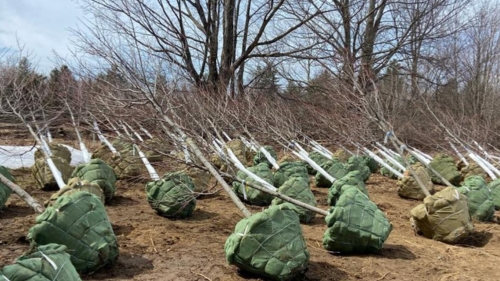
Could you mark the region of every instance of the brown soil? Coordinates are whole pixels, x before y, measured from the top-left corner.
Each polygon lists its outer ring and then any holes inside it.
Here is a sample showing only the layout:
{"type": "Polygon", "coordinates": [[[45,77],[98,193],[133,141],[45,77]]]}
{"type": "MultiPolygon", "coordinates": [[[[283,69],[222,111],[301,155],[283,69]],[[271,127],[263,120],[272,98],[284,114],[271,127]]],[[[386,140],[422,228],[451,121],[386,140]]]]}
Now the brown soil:
{"type": "MultiPolygon", "coordinates": [[[[196,210],[191,218],[183,220],[170,220],[156,215],[145,200],[144,183],[119,182],[116,197],[113,203],[106,207],[120,246],[120,257],[114,265],[87,276],[82,276],[83,280],[262,280],[254,276],[245,273],[226,263],[224,255],[224,243],[242,216],[223,191],[211,197],[198,200],[196,210]]],[[[322,247],[322,239],[325,229],[324,218],[318,215],[309,225],[302,225],[311,256],[309,270],[302,280],[500,280],[500,272],[496,269],[500,261],[500,225],[493,223],[475,223],[476,229],[474,234],[464,241],[462,245],[448,245],[415,235],[410,228],[408,211],[420,202],[398,198],[395,181],[378,175],[372,175],[367,186],[372,199],[387,215],[394,228],[379,255],[338,256],[328,253],[322,247]]],[[[0,267],[11,263],[30,247],[24,237],[35,221],[35,215],[18,196],[12,195],[0,216],[0,267]]],[[[28,170],[14,170],[19,183],[40,202],[51,196],[49,192],[36,190],[28,170]]],[[[327,189],[312,187],[321,208],[326,209],[327,189]]],[[[252,212],[258,212],[261,208],[249,206],[252,212]]]]}

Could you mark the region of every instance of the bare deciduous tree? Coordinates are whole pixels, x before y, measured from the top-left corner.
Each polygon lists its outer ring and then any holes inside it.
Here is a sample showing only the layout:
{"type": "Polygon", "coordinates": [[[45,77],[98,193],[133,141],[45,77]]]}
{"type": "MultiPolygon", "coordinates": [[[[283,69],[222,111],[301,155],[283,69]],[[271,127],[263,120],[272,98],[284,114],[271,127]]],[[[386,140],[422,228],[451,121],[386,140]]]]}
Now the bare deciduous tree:
{"type": "MultiPolygon", "coordinates": [[[[288,16],[290,10],[295,9],[290,1],[233,0],[225,1],[210,0],[206,1],[189,1],[185,0],[167,1],[160,0],[148,1],[84,0],[84,7],[94,18],[84,23],[86,28],[74,31],[78,35],[80,48],[89,54],[106,59],[120,53],[131,51],[124,49],[123,44],[133,46],[136,52],[145,52],[169,65],[167,67],[180,69],[186,79],[198,86],[209,90],[226,91],[229,86],[232,94],[236,85],[242,90],[246,64],[251,58],[266,57],[293,56],[311,47],[310,44],[301,46],[289,46],[285,42],[293,36],[298,29],[322,12],[318,10],[299,19],[288,16]]],[[[122,56],[123,60],[128,56],[122,56]]]]}

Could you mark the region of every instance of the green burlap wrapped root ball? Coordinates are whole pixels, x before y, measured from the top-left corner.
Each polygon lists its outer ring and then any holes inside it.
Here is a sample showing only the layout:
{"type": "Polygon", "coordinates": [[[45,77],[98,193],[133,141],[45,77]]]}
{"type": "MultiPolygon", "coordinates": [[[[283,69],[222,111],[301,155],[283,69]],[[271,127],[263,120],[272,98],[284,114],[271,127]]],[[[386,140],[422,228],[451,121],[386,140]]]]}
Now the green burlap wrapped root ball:
{"type": "Polygon", "coordinates": [[[194,193],[194,185],[190,177],[183,172],[167,173],[161,180],[146,183],[146,194],[147,200],[150,205],[159,215],[170,218],[185,218],[191,216],[196,206],[196,201],[194,193]]]}
{"type": "Polygon", "coordinates": [[[304,178],[309,185],[310,181],[306,166],[303,162],[298,161],[296,162],[283,162],[278,170],[274,174],[274,185],[277,189],[284,184],[290,177],[294,176],[298,176],[304,178]]]}
{"type": "MultiPolygon", "coordinates": [[[[330,159],[322,164],[320,167],[322,168],[329,174],[336,179],[343,178],[341,177],[345,176],[348,172],[345,168],[344,164],[334,159],[330,159]]],[[[331,187],[332,183],[327,179],[319,172],[318,171],[315,177],[315,183],[316,187],[324,187],[328,188],[331,187]]]]}
{"type": "MultiPolygon", "coordinates": [[[[328,158],[316,151],[312,151],[314,152],[309,153],[308,157],[313,161],[319,166],[320,166],[324,163],[329,160],[328,158]]],[[[308,169],[308,174],[312,175],[316,175],[317,171],[308,163],[306,163],[307,171],[308,169]]]]}
{"type": "Polygon", "coordinates": [[[27,238],[34,245],[44,245],[52,243],[62,244],[66,246],[71,257],[71,261],[78,272],[83,274],[93,272],[105,266],[114,262],[118,256],[118,245],[117,240],[110,223],[103,203],[93,194],[86,192],[76,192],[67,196],[60,197],[40,215],[36,219],[36,224],[29,231],[27,238]]]}
{"type": "Polygon", "coordinates": [[[378,171],[380,167],[379,163],[374,159],[371,157],[367,155],[361,157],[364,159],[365,163],[369,168],[371,173],[374,173],[378,171]]]}
{"type": "MultiPolygon", "coordinates": [[[[406,171],[403,178],[398,181],[397,184],[398,189],[397,190],[399,196],[403,198],[413,199],[420,200],[424,199],[426,196],[422,190],[414,177],[407,171],[406,171]]],[[[429,174],[428,173],[427,168],[420,163],[412,164],[412,170],[416,173],[418,177],[424,184],[428,191],[432,194],[434,191],[434,185],[429,174]]]]}
{"type": "Polygon", "coordinates": [[[457,188],[458,191],[467,197],[468,205],[469,209],[469,213],[472,219],[480,221],[491,221],[493,218],[495,210],[490,191],[484,179],[480,176],[471,176],[466,178],[462,186],[462,187],[457,188]]]}
{"type": "Polygon", "coordinates": [[[326,250],[336,252],[343,254],[368,253],[378,253],[392,230],[392,226],[383,212],[362,192],[354,186],[343,191],[336,203],[330,210],[329,215],[325,218],[328,228],[325,233],[323,239],[323,245],[326,250]]]}
{"type": "MultiPolygon", "coordinates": [[[[461,175],[456,166],[453,158],[447,155],[443,154],[439,154],[433,158],[429,165],[453,185],[459,185],[461,179],[461,175]]],[[[428,172],[431,174],[432,181],[437,184],[444,184],[439,177],[438,177],[431,171],[428,172]]]]}
{"type": "MultiPolygon", "coordinates": [[[[253,205],[266,206],[270,204],[273,198],[272,196],[268,194],[255,189],[248,186],[245,184],[248,183],[255,184],[261,186],[253,178],[249,177],[242,171],[238,171],[237,177],[245,181],[246,183],[242,183],[235,181],[232,184],[234,192],[243,200],[253,205]]],[[[271,185],[273,185],[274,179],[272,172],[267,163],[261,163],[255,166],[247,168],[251,172],[255,174],[262,179],[271,185]]]]}
{"type": "MultiPolygon", "coordinates": [[[[46,163],[45,159],[37,159],[31,169],[32,176],[35,180],[37,184],[38,188],[45,190],[57,190],[59,189],[56,181],[50,169],[46,163]]],[[[67,161],[61,158],[54,156],[50,157],[61,174],[63,181],[66,182],[70,179],[73,169],[67,161]]]]}
{"type": "MultiPolygon", "coordinates": [[[[279,187],[278,192],[285,195],[302,202],[316,207],[317,205],[316,199],[309,186],[309,181],[300,176],[292,176],[281,186],[279,187]]],[[[273,198],[272,205],[288,204],[292,205],[290,207],[296,211],[299,216],[300,222],[304,223],[308,223],[314,218],[316,213],[306,209],[302,207],[296,206],[285,201],[279,198],[273,198]]]]}
{"type": "MultiPolygon", "coordinates": [[[[272,165],[267,158],[264,153],[262,153],[259,149],[253,159],[253,165],[255,166],[261,163],[266,163],[270,169],[272,166],[272,165]]],[[[266,145],[262,147],[277,161],[278,160],[277,155],[273,147],[269,146],[270,145],[266,145]]]]}
{"type": "Polygon", "coordinates": [[[351,187],[356,187],[367,196],[369,197],[369,195],[364,182],[361,176],[359,171],[351,171],[343,177],[335,181],[330,188],[328,193],[328,197],[327,201],[329,206],[335,206],[336,203],[343,191],[351,187]]]}
{"type": "Polygon", "coordinates": [[[236,225],[234,233],[229,236],[225,244],[225,254],[227,262],[245,270],[272,280],[289,280],[307,270],[309,259],[309,254],[306,243],[303,236],[298,216],[294,210],[289,207],[289,203],[276,206],[272,206],[265,210],[242,220],[236,225]]]}
{"type": "MultiPolygon", "coordinates": [[[[71,163],[72,157],[70,150],[67,147],[60,144],[50,143],[49,148],[51,152],[51,156],[59,157],[63,159],[68,163],[71,163]]],[[[40,149],[37,149],[34,154],[35,160],[44,159],[43,153],[42,153],[40,149]]]]}
{"type": "Polygon", "coordinates": [[[114,170],[107,163],[100,159],[92,159],[87,163],[78,165],[70,177],[78,177],[91,183],[95,183],[101,187],[103,193],[104,193],[106,202],[110,202],[115,194],[116,187],[116,183],[117,179],[114,170]]]}
{"type": "Polygon", "coordinates": [[[359,171],[362,179],[365,183],[368,180],[371,174],[370,168],[368,167],[364,158],[363,157],[355,156],[351,156],[348,160],[347,165],[346,163],[345,168],[348,172],[355,171],[359,171]]]}
{"type": "Polygon", "coordinates": [[[469,235],[475,229],[470,218],[467,201],[466,197],[453,187],[448,187],[431,196],[426,197],[422,203],[411,210],[411,217],[410,221],[415,232],[431,239],[451,244],[456,243],[461,239],[469,235]]]}
{"type": "Polygon", "coordinates": [[[488,186],[491,192],[491,195],[494,206],[496,210],[500,210],[500,178],[497,178],[489,183],[488,186]]]}
{"type": "MultiPolygon", "coordinates": [[[[0,210],[2,209],[10,196],[12,192],[12,190],[6,185],[1,182],[0,183],[0,210]]],[[[14,178],[6,167],[2,166],[0,166],[0,173],[10,181],[15,182],[14,178]]]]}
{"type": "Polygon", "coordinates": [[[92,183],[85,180],[81,180],[80,178],[76,177],[69,180],[68,184],[50,197],[48,201],[44,202],[46,206],[52,206],[57,199],[62,196],[68,196],[71,194],[84,191],[93,194],[104,204],[105,198],[104,194],[100,186],[95,183],[92,183]]]}
{"type": "Polygon", "coordinates": [[[67,252],[67,246],[51,243],[46,245],[42,245],[30,252],[18,258],[15,264],[5,266],[0,272],[0,280],[21,281],[81,281],[80,277],[70,260],[70,256],[67,252]]]}

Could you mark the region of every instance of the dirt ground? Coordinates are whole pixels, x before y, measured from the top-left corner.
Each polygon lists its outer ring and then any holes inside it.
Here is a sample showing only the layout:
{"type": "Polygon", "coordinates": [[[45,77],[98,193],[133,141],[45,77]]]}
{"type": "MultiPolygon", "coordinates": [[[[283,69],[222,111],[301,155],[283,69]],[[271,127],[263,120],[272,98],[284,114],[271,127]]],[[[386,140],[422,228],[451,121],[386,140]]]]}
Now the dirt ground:
{"type": "MultiPolygon", "coordinates": [[[[245,273],[226,263],[223,248],[226,239],[242,216],[226,194],[221,192],[211,197],[198,200],[195,212],[191,218],[182,220],[170,220],[157,215],[149,206],[145,198],[144,183],[119,182],[114,202],[106,208],[119,242],[120,254],[118,261],[113,265],[87,276],[81,276],[85,280],[262,280],[256,277],[245,273]]],[[[380,253],[376,255],[343,256],[330,254],[322,248],[322,237],[326,228],[323,217],[319,215],[308,225],[302,226],[311,256],[309,268],[303,280],[493,280],[500,280],[500,225],[496,223],[475,223],[475,233],[460,245],[449,245],[417,236],[412,232],[409,222],[409,210],[420,202],[398,198],[395,181],[374,173],[366,184],[372,200],[386,213],[394,228],[380,253]]],[[[15,261],[29,246],[25,236],[35,220],[36,214],[14,193],[10,198],[5,209],[0,214],[0,268],[15,261]]],[[[13,170],[14,175],[27,191],[40,201],[46,200],[52,193],[36,190],[28,169],[13,170]]],[[[321,208],[326,209],[327,189],[312,187],[321,208]]],[[[257,212],[262,208],[249,206],[252,212],[257,212]]]]}

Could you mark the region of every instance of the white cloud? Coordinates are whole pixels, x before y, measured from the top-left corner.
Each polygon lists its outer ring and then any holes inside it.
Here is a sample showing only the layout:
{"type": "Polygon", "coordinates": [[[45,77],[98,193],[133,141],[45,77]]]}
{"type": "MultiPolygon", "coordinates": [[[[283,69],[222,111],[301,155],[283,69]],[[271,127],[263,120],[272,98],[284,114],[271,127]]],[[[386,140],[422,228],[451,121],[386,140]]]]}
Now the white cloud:
{"type": "Polygon", "coordinates": [[[24,46],[26,51],[32,53],[40,71],[47,72],[54,67],[54,51],[64,58],[69,56],[70,40],[71,33],[68,29],[76,27],[79,18],[83,17],[83,12],[80,10],[77,2],[72,0],[52,0],[48,1],[32,0],[5,0],[0,2],[0,49],[9,48],[13,50],[17,50],[18,40],[20,45],[24,46]]]}

